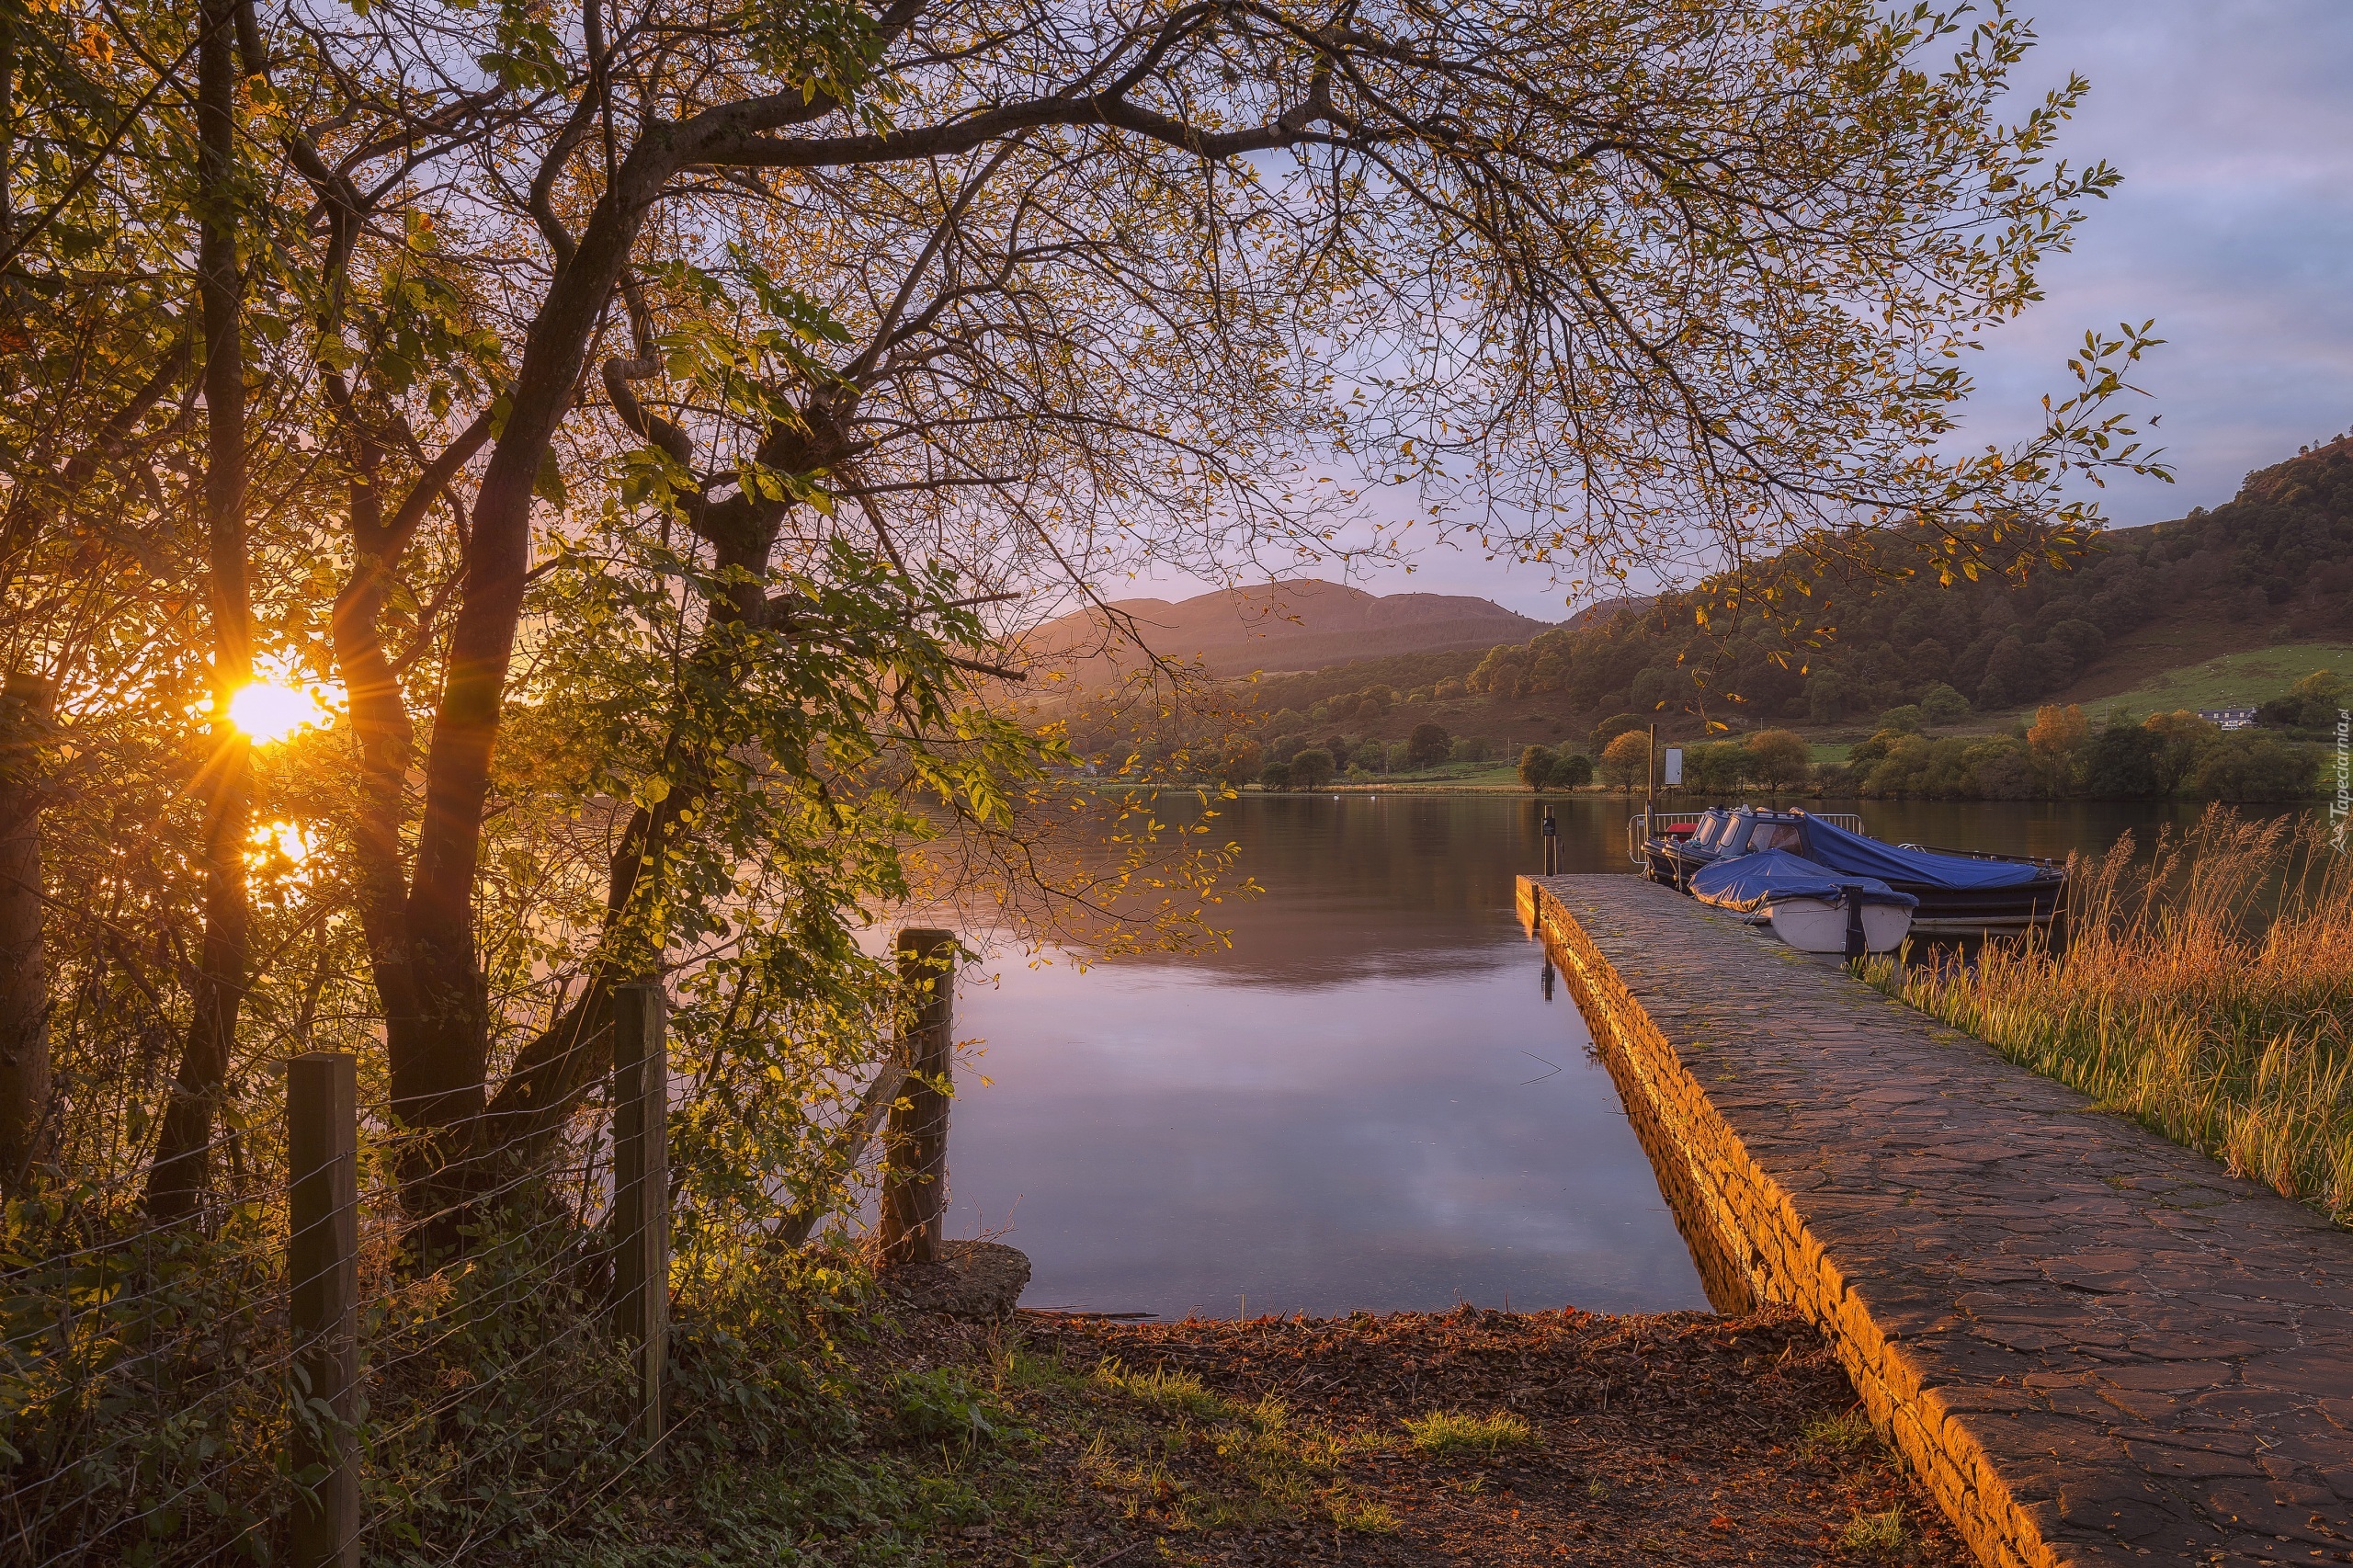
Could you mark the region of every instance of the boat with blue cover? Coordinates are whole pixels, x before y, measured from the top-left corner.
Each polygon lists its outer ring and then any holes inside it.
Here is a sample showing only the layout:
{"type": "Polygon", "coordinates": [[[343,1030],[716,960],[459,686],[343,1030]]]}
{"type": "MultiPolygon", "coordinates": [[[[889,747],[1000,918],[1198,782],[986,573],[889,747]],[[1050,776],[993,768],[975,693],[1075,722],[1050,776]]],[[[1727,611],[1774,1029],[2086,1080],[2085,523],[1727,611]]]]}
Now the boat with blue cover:
{"type": "Polygon", "coordinates": [[[1733,857],[1705,867],[1690,879],[1688,892],[1702,903],[1770,922],[1777,936],[1802,950],[1858,956],[1894,950],[1908,936],[1918,899],[1877,879],[1832,871],[1789,850],[1775,848],[1733,857]]]}
{"type": "Polygon", "coordinates": [[[1630,823],[1630,852],[1651,878],[1688,892],[1693,877],[1711,864],[1773,850],[1784,851],[1838,875],[1876,880],[1917,900],[1910,928],[1916,935],[1960,937],[2018,933],[2052,925],[2063,908],[2066,874],[2063,863],[2041,858],[1885,842],[1864,834],[1860,819],[1850,814],[1743,807],[1683,813],[1637,813],[1630,823]]]}

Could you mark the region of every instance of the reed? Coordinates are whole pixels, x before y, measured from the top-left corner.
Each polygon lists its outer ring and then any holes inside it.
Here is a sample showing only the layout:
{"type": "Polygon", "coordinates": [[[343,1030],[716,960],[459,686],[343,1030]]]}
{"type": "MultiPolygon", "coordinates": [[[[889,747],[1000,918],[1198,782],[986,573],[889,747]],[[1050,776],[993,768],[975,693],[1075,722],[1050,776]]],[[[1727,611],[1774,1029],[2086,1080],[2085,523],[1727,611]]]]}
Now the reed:
{"type": "Polygon", "coordinates": [[[2063,945],[1986,946],[1973,962],[1906,967],[1888,959],[1870,961],[1864,975],[1881,989],[1987,1041],[2013,1061],[2086,1092],[2098,1102],[2283,1193],[2322,1208],[2341,1224],[2353,1219],[2353,870],[2317,819],[2246,820],[2217,805],[2187,832],[2162,831],[2153,858],[2138,861],[2129,835],[2099,858],[2080,858],[2072,868],[2068,932],[2063,945]]]}

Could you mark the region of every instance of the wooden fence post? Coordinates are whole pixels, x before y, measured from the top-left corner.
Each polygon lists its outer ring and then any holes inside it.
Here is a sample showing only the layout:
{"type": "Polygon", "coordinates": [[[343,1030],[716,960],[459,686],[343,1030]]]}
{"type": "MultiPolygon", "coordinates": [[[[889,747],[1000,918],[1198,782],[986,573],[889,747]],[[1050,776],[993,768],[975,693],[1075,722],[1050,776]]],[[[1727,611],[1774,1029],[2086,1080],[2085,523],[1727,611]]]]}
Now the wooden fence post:
{"type": "Polygon", "coordinates": [[[952,932],[910,928],[900,933],[896,946],[900,980],[920,999],[907,1045],[909,1070],[903,1096],[890,1109],[881,1204],[881,1249],[885,1265],[939,1261],[948,1172],[946,1157],[952,1051],[952,1005],[956,940],[952,932]]]}
{"type": "Polygon", "coordinates": [[[297,1568],[358,1568],[360,1559],[358,1488],[352,1434],[358,1394],[357,1282],[358,1218],[355,1057],[347,1053],[314,1052],[294,1057],[288,1063],[287,1098],[290,1171],[290,1318],[298,1395],[307,1407],[295,1413],[290,1438],[291,1468],[297,1475],[324,1466],[310,1497],[298,1496],[290,1523],[290,1559],[297,1568]]]}
{"type": "Polygon", "coordinates": [[[634,1346],[635,1386],[643,1439],[652,1444],[663,1436],[666,1352],[669,1246],[666,1143],[666,994],[658,984],[633,984],[616,988],[613,1099],[615,1157],[617,1328],[634,1346]]]}

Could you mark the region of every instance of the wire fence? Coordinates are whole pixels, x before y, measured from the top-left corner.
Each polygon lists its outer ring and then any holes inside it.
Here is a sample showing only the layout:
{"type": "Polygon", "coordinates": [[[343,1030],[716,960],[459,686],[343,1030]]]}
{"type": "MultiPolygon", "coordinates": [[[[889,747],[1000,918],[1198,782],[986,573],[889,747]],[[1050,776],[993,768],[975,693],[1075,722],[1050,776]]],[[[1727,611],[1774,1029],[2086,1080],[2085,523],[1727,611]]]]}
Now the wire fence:
{"type": "Polygon", "coordinates": [[[636,1099],[618,1116],[610,1085],[574,1116],[564,1135],[447,1155],[426,1136],[399,1131],[391,1104],[357,1101],[350,1057],[306,1056],[289,1063],[287,1093],[268,1113],[250,1107],[204,1151],[214,1175],[199,1211],[167,1224],[147,1218],[133,1179],[14,1205],[0,1262],[0,1561],[29,1563],[459,1562],[487,1540],[526,1545],[629,1472],[659,1439],[667,1267],[661,1006],[656,993],[618,1011],[616,1078],[636,1099]]]}
{"type": "MultiPolygon", "coordinates": [[[[0,1247],[0,1562],[49,1564],[375,1563],[417,1568],[471,1561],[530,1561],[665,1449],[673,1194],[666,1001],[660,986],[618,987],[609,1027],[613,1070],[551,1134],[544,1128],[483,1148],[480,1128],[409,1131],[388,1098],[363,1098],[353,1056],[314,1051],[283,1062],[283,1093],[217,1108],[199,1207],[166,1224],[148,1214],[142,1163],[126,1159],[115,1176],[9,1204],[0,1247]]],[[[948,932],[903,932],[889,1041],[871,1083],[841,1082],[837,1125],[808,1125],[806,1180],[781,1184],[758,1231],[772,1246],[799,1249],[815,1219],[847,1194],[870,1139],[890,1149],[878,1174],[881,1251],[901,1260],[930,1256],[940,1228],[955,941],[948,932]]],[[[690,1251],[678,1267],[689,1278],[710,1261],[690,1251]]],[[[681,1207],[681,1234],[710,1220],[681,1207]]]]}

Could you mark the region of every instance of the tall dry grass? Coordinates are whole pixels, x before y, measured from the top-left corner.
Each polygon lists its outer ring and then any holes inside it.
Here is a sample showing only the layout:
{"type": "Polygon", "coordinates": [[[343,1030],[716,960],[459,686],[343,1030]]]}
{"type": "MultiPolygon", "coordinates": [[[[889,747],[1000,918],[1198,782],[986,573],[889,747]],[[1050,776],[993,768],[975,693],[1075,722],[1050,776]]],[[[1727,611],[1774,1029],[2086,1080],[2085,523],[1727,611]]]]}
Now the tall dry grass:
{"type": "Polygon", "coordinates": [[[1871,962],[1865,976],[1882,989],[1987,1041],[2012,1060],[2062,1082],[2248,1176],[2353,1224],[2353,858],[2330,843],[2318,819],[2252,821],[2214,806],[2188,833],[2162,832],[2153,858],[2137,864],[2129,835],[2100,858],[2078,858],[2072,869],[2068,935],[2061,947],[1987,945],[1973,963],[1905,969],[1887,959],[1871,962]]]}

